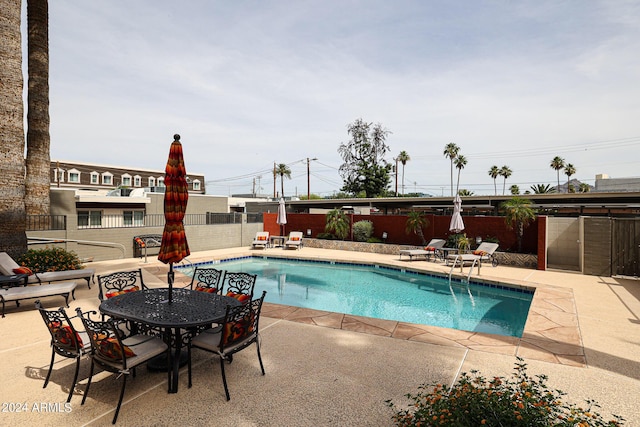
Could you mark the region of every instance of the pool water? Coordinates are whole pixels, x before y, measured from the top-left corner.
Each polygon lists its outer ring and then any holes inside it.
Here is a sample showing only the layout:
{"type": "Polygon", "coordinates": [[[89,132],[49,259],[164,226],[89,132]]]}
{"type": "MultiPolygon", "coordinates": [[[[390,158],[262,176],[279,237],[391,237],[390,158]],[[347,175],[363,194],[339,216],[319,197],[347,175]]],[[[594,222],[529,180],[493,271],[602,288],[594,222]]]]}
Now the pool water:
{"type": "Polygon", "coordinates": [[[274,303],[340,313],[493,334],[521,337],[533,295],[531,291],[498,286],[494,287],[473,282],[469,284],[436,276],[383,267],[345,263],[290,260],[264,257],[247,257],[234,260],[198,265],[202,267],[209,266],[223,270],[256,274],[257,278],[254,294],[260,294],[263,290],[267,290],[266,301],[274,303]]]}

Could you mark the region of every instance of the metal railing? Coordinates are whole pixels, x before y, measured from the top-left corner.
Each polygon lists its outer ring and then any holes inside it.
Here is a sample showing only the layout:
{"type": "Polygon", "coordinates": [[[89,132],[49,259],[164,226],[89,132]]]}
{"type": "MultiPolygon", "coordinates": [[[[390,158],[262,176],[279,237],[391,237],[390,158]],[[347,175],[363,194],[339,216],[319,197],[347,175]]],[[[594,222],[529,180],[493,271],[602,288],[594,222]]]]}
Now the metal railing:
{"type": "MultiPolygon", "coordinates": [[[[132,228],[157,227],[162,227],[165,223],[165,219],[164,214],[146,214],[142,218],[128,217],[121,215],[84,216],[78,218],[78,229],[132,228]]],[[[248,223],[262,223],[263,219],[262,213],[250,213],[246,214],[234,212],[226,213],[186,214],[183,221],[186,226],[230,224],[238,224],[242,223],[244,214],[248,223]]],[[[63,215],[27,215],[27,231],[67,230],[67,216],[63,215]]]]}

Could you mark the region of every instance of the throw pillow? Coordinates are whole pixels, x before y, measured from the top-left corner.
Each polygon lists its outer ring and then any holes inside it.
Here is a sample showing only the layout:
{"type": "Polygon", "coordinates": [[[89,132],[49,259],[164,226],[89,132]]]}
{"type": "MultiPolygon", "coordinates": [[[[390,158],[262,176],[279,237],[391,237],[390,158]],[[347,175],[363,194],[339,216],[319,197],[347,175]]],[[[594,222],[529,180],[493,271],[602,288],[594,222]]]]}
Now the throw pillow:
{"type": "Polygon", "coordinates": [[[476,255],[482,256],[487,255],[487,252],[482,250],[475,250],[474,249],[473,254],[476,255]]]}
{"type": "Polygon", "coordinates": [[[217,289],[213,287],[208,287],[198,286],[194,289],[197,291],[205,292],[210,293],[217,293],[218,291],[217,289]]]}
{"type": "Polygon", "coordinates": [[[32,275],[34,274],[30,268],[26,267],[17,267],[19,268],[14,268],[13,271],[14,274],[23,274],[32,275]]]}
{"type": "Polygon", "coordinates": [[[126,293],[132,292],[140,290],[139,286],[136,285],[119,291],[116,290],[106,293],[105,296],[107,299],[126,293]]]}
{"type": "Polygon", "coordinates": [[[245,304],[249,301],[250,301],[250,295],[241,293],[236,293],[231,291],[230,291],[225,295],[236,299],[242,303],[245,304]]]}
{"type": "Polygon", "coordinates": [[[101,340],[99,344],[99,351],[101,355],[105,358],[110,359],[116,361],[121,361],[123,358],[123,349],[124,351],[124,358],[130,358],[136,356],[136,355],[128,346],[124,345],[121,347],[116,337],[112,337],[105,339],[101,340]]]}
{"type": "Polygon", "coordinates": [[[222,342],[224,346],[230,345],[247,337],[254,329],[254,320],[255,316],[252,310],[251,312],[239,320],[235,322],[226,323],[223,332],[223,337],[222,342]]]}

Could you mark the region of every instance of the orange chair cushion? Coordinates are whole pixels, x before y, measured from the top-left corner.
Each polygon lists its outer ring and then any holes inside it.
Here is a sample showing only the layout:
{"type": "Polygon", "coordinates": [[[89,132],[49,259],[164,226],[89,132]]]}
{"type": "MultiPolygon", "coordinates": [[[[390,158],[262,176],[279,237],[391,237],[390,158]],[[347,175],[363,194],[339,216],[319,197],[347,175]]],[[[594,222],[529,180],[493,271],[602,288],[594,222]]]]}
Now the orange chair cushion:
{"type": "Polygon", "coordinates": [[[218,289],[211,287],[196,286],[195,290],[198,291],[209,293],[217,293],[218,291],[218,289]]]}
{"type": "Polygon", "coordinates": [[[106,339],[100,340],[99,347],[99,351],[103,357],[114,360],[115,361],[119,361],[123,359],[123,350],[124,352],[124,358],[131,358],[137,355],[127,346],[123,344],[122,349],[116,337],[112,337],[106,339]]]}
{"type": "Polygon", "coordinates": [[[254,314],[252,311],[250,316],[246,316],[234,323],[229,323],[225,324],[223,331],[223,345],[227,345],[232,344],[237,341],[242,339],[249,335],[253,331],[254,327],[254,314]]]}
{"type": "Polygon", "coordinates": [[[105,294],[105,297],[108,299],[122,294],[131,292],[138,291],[140,290],[139,286],[133,286],[120,291],[113,291],[105,294]]]}
{"type": "Polygon", "coordinates": [[[239,293],[235,293],[231,291],[229,291],[226,295],[226,296],[234,298],[241,302],[241,303],[246,304],[250,299],[250,295],[246,294],[239,293]]]}
{"type": "Polygon", "coordinates": [[[482,250],[475,250],[474,249],[473,254],[476,255],[482,256],[487,255],[487,252],[482,250]]]}
{"type": "Polygon", "coordinates": [[[265,236],[258,236],[257,240],[260,241],[266,241],[267,239],[267,237],[265,236]]]}
{"type": "Polygon", "coordinates": [[[30,268],[26,267],[21,267],[15,268],[12,270],[14,274],[23,274],[32,275],[34,274],[30,268]]]}
{"type": "Polygon", "coordinates": [[[299,241],[300,239],[300,237],[291,237],[291,241],[299,241]]]}
{"type": "Polygon", "coordinates": [[[47,325],[52,332],[59,344],[70,349],[75,350],[76,348],[76,342],[78,347],[78,348],[82,348],[83,344],[82,340],[78,332],[74,332],[71,327],[72,326],[66,325],[62,326],[60,322],[52,322],[47,325]]]}
{"type": "Polygon", "coordinates": [[[436,249],[437,248],[430,246],[428,246],[423,249],[426,251],[435,251],[436,249]]]}

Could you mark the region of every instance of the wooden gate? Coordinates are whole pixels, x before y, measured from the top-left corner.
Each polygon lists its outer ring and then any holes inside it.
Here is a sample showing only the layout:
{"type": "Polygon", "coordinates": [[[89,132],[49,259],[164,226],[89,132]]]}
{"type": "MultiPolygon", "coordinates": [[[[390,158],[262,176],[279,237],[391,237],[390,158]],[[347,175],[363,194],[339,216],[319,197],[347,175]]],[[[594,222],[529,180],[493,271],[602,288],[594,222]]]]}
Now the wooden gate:
{"type": "Polygon", "coordinates": [[[640,219],[634,219],[616,218],[613,222],[612,261],[612,275],[634,276],[640,276],[640,219]]]}

